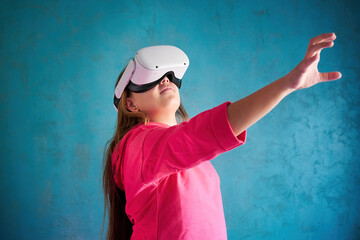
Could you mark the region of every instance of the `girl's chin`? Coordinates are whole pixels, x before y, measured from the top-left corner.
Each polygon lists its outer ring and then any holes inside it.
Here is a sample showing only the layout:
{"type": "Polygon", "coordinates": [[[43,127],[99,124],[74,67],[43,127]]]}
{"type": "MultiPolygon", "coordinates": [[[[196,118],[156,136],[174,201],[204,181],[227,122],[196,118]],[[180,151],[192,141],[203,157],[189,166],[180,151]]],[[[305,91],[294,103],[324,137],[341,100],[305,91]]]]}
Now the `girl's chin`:
{"type": "Polygon", "coordinates": [[[175,109],[175,111],[177,110],[180,105],[180,102],[178,98],[170,98],[172,99],[167,99],[167,101],[163,101],[162,104],[162,108],[166,108],[171,109],[171,108],[175,109]]]}

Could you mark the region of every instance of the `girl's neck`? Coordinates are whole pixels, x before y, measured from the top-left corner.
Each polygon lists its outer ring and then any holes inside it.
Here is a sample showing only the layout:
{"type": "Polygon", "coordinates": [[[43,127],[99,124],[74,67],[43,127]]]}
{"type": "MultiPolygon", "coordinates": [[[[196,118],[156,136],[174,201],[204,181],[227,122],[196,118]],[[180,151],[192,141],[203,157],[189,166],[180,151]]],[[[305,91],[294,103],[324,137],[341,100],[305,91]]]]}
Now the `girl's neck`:
{"type": "Polygon", "coordinates": [[[176,118],[175,116],[170,118],[166,118],[156,117],[150,118],[150,122],[157,122],[166,124],[170,126],[178,125],[177,124],[176,118]]]}

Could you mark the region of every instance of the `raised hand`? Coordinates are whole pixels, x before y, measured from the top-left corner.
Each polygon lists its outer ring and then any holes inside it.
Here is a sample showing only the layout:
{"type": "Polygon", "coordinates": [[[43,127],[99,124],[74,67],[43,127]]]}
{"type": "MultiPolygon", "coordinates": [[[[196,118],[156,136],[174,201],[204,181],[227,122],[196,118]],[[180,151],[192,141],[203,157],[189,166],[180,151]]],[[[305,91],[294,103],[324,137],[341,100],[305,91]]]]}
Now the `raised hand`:
{"type": "Polygon", "coordinates": [[[342,76],[340,72],[334,72],[320,73],[317,68],[320,60],[320,54],[322,49],[332,47],[336,38],[335,33],[325,33],[311,39],[308,46],[307,51],[304,58],[288,75],[289,84],[289,88],[295,90],[310,87],[320,82],[330,81],[339,79],[342,76]]]}

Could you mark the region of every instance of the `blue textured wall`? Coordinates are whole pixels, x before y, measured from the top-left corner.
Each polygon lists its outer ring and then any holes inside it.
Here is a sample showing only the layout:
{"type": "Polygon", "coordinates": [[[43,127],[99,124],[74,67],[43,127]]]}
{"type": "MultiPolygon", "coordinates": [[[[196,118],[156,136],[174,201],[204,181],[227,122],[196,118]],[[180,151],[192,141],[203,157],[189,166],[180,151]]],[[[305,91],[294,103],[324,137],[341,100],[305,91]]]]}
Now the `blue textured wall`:
{"type": "Polygon", "coordinates": [[[302,60],[310,38],[325,32],[335,32],[337,36],[334,48],[322,50],[319,71],[341,71],[343,76],[340,80],[296,92],[288,96],[269,114],[249,129],[246,144],[222,155],[212,161],[220,176],[229,239],[360,239],[360,153],[359,149],[360,113],[360,48],[359,1],[274,1],[256,0],[245,3],[233,0],[221,1],[54,1],[0,1],[0,76],[1,80],[0,95],[1,158],[0,175],[1,184],[0,239],[99,239],[103,213],[102,178],[102,154],[105,142],[113,135],[116,117],[112,104],[113,90],[118,74],[137,50],[148,45],[165,44],[176,45],[185,51],[190,59],[190,66],[185,76],[181,91],[182,101],[191,116],[229,100],[235,101],[244,97],[286,74],[302,60]]]}

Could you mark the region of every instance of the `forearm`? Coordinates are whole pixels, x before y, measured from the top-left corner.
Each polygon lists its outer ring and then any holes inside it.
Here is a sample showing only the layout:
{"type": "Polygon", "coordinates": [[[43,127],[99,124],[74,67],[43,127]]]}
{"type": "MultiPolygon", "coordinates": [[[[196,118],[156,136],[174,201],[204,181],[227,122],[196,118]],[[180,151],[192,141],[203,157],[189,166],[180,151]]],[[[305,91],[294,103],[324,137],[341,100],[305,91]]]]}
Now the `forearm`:
{"type": "Polygon", "coordinates": [[[289,75],[286,75],[248,96],[242,99],[230,104],[227,109],[228,118],[233,131],[236,136],[242,132],[247,129],[272,110],[283,98],[289,94],[294,91],[289,88],[287,84],[289,75]]]}

